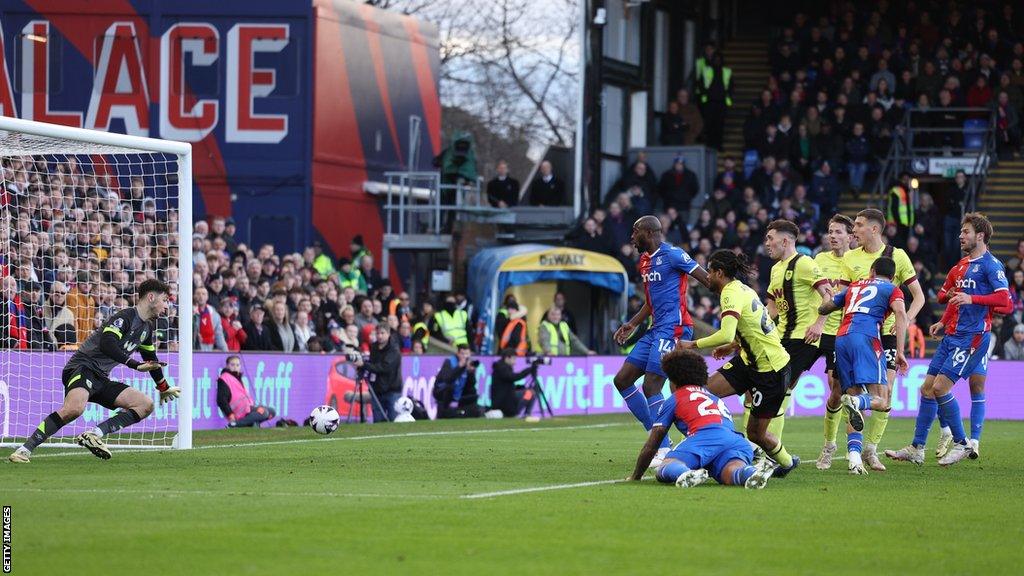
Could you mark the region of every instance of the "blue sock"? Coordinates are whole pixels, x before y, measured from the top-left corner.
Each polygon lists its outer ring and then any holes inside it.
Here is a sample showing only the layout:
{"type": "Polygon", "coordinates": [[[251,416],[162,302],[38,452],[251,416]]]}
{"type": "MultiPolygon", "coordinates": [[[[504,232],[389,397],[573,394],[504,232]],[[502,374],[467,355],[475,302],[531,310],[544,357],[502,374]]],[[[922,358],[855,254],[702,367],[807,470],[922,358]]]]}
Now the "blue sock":
{"type": "Polygon", "coordinates": [[[741,486],[756,472],[756,468],[752,465],[748,465],[733,471],[732,480],[733,485],[741,486]]]}
{"type": "Polygon", "coordinates": [[[619,391],[630,411],[643,426],[646,430],[650,430],[652,426],[652,421],[649,408],[641,389],[635,386],[631,386],[619,391]]]}
{"type": "Polygon", "coordinates": [[[856,397],[858,401],[858,408],[862,411],[866,410],[870,410],[872,397],[870,393],[864,393],[856,397]]]}
{"type": "MultiPolygon", "coordinates": [[[[646,400],[648,407],[649,416],[652,422],[656,419],[664,402],[664,395],[660,392],[646,398],[646,400]]],[[[661,444],[660,448],[671,448],[671,442],[668,435],[666,435],[661,444]]]]}
{"type": "Polygon", "coordinates": [[[684,473],[690,470],[685,463],[679,460],[671,460],[671,461],[657,469],[656,478],[659,482],[668,483],[673,483],[684,473]]]}
{"type": "Polygon", "coordinates": [[[971,393],[972,405],[970,415],[971,438],[975,440],[980,440],[985,417],[985,397],[984,393],[971,393]]]}
{"type": "Polygon", "coordinates": [[[863,432],[850,432],[848,435],[848,452],[855,452],[860,453],[862,452],[863,438],[863,432]]]}
{"type": "Polygon", "coordinates": [[[959,443],[963,443],[966,437],[966,435],[961,418],[959,405],[952,393],[948,393],[936,399],[938,406],[938,411],[940,416],[950,428],[952,433],[954,442],[959,443]]]}
{"type": "Polygon", "coordinates": [[[915,433],[912,444],[917,447],[921,447],[925,446],[932,422],[935,420],[938,410],[938,404],[934,398],[926,397],[921,396],[919,411],[916,421],[915,433]]]}

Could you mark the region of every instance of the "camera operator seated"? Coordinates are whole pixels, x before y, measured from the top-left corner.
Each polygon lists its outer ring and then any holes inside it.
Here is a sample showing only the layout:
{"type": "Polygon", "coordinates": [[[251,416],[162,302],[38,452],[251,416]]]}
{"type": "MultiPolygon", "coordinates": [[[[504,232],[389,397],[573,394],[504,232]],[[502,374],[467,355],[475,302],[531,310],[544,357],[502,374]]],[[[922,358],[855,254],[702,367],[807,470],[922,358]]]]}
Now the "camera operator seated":
{"type": "Polygon", "coordinates": [[[355,366],[368,372],[372,375],[371,386],[381,405],[371,401],[374,423],[384,422],[393,420],[396,415],[394,406],[396,401],[401,395],[402,388],[401,369],[401,355],[397,341],[391,338],[391,330],[387,323],[382,323],[377,325],[373,333],[373,341],[371,345],[368,360],[358,357],[352,362],[355,366]]]}
{"type": "Polygon", "coordinates": [[[273,408],[255,404],[244,384],[240,357],[232,355],[227,358],[226,365],[222,370],[217,382],[217,405],[228,420],[228,427],[259,427],[259,424],[273,418],[276,414],[273,408]]]}
{"type": "Polygon", "coordinates": [[[561,309],[552,306],[547,312],[538,330],[538,342],[542,353],[549,356],[590,355],[596,354],[585,346],[579,338],[570,330],[568,325],[562,318],[561,309]]]}
{"type": "Polygon", "coordinates": [[[446,360],[435,379],[433,395],[438,405],[437,418],[448,418],[479,417],[481,412],[478,402],[478,395],[476,377],[476,370],[480,361],[471,358],[471,351],[468,345],[459,343],[456,355],[446,360]]]}
{"type": "Polygon", "coordinates": [[[500,352],[500,357],[492,366],[491,401],[491,408],[501,411],[504,417],[515,417],[522,411],[525,406],[524,398],[526,390],[521,384],[517,386],[516,382],[534,372],[543,359],[537,358],[530,363],[521,371],[515,372],[513,368],[517,357],[517,351],[512,348],[505,348],[500,352]]]}

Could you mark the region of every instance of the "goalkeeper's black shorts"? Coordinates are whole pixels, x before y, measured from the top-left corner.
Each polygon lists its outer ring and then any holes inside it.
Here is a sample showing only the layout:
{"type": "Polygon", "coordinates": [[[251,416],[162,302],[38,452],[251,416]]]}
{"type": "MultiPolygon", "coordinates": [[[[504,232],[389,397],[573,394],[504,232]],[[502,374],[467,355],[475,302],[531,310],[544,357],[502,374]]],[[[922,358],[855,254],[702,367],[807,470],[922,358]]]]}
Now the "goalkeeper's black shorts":
{"type": "Polygon", "coordinates": [[[107,376],[87,367],[79,366],[75,367],[69,366],[62,371],[62,380],[65,391],[65,397],[72,390],[76,388],[85,388],[89,394],[89,402],[95,403],[111,410],[116,408],[115,402],[117,398],[128,386],[122,383],[110,380],[107,376]]]}

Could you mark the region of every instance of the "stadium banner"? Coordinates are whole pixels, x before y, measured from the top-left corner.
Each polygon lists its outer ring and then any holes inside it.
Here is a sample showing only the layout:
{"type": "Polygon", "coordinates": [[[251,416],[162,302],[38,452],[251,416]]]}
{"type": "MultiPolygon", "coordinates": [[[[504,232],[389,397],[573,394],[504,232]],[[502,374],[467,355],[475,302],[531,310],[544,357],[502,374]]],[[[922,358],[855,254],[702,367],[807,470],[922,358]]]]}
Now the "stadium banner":
{"type": "MultiPolygon", "coordinates": [[[[354,390],[354,370],[343,356],[300,354],[241,353],[245,382],[255,403],[273,407],[279,416],[302,423],[314,407],[325,404],[336,404],[344,422],[348,411],[345,394],[354,390]]],[[[621,356],[594,356],[590,357],[556,357],[537,371],[540,383],[555,415],[595,414],[621,412],[626,410],[612,380],[625,359],[621,356]]],[[[46,381],[61,387],[59,373],[68,355],[56,352],[42,362],[39,353],[11,351],[10,371],[0,383],[0,425],[8,436],[28,436],[45,414],[56,408],[59,397],[43,386],[18,386],[19,382],[46,381]],[[26,406],[40,407],[40,414],[24,415],[26,406]]],[[[229,353],[196,352],[193,356],[195,389],[192,424],[196,430],[226,428],[227,422],[216,407],[217,378],[229,353]]],[[[1018,382],[1024,362],[990,361],[986,393],[988,418],[1024,420],[1024,388],[1018,382]]],[[[437,413],[432,393],[435,376],[448,356],[405,356],[402,364],[403,393],[423,402],[432,418],[437,413]]],[[[828,392],[823,360],[802,376],[794,392],[790,415],[806,416],[823,414],[828,392]]],[[[893,417],[913,417],[918,412],[919,390],[926,375],[928,360],[911,360],[907,375],[898,377],[893,395],[893,417]]],[[[158,395],[149,377],[121,366],[111,376],[150,394],[156,404],[152,418],[176,422],[177,403],[159,404],[158,395]]],[[[112,412],[91,403],[81,419],[62,433],[74,434],[107,418],[112,412]]],[[[481,357],[477,372],[480,401],[487,404],[494,357],[481,357]]],[[[967,384],[956,385],[955,393],[966,416],[971,401],[967,384]]],[[[738,397],[725,400],[732,412],[743,411],[738,397]]],[[[163,356],[175,374],[176,354],[163,356]]],[[[709,370],[717,369],[723,362],[708,358],[709,370]]],[[[517,359],[516,370],[525,366],[525,360],[517,359]]]]}

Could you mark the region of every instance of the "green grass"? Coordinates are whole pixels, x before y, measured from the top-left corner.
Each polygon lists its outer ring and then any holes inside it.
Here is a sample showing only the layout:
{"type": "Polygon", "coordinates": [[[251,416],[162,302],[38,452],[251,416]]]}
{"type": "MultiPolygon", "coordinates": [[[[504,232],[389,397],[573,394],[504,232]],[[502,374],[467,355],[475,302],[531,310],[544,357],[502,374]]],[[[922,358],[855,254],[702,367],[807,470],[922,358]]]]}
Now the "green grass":
{"type": "MultiPolygon", "coordinates": [[[[1019,445],[1024,423],[987,422],[981,459],[941,470],[930,446],[925,467],[893,464],[886,473],[849,477],[843,460],[827,473],[813,469],[822,436],[820,418],[791,419],[786,426],[786,444],[807,463],[785,480],[774,480],[761,492],[710,484],[686,491],[652,482],[601,485],[473,499],[465,495],[626,477],[644,436],[627,416],[558,418],[538,424],[504,421],[470,421],[346,427],[323,439],[304,429],[239,430],[197,433],[197,451],[116,454],[106,463],[88,455],[54,457],[41,450],[29,466],[0,463],[0,504],[13,506],[13,574],[292,574],[315,571],[325,574],[638,574],[642,573],[963,574],[1019,573],[1024,523],[1019,445]]],[[[891,420],[884,445],[898,448],[909,438],[913,422],[891,420]]]]}

